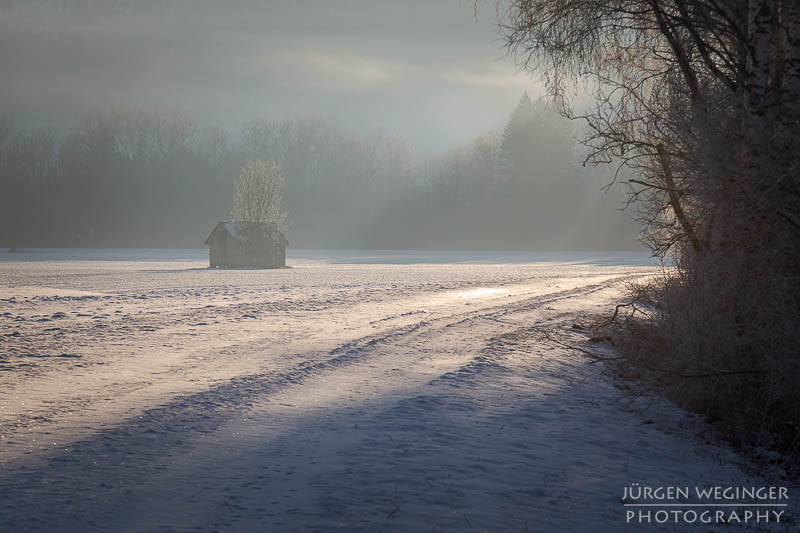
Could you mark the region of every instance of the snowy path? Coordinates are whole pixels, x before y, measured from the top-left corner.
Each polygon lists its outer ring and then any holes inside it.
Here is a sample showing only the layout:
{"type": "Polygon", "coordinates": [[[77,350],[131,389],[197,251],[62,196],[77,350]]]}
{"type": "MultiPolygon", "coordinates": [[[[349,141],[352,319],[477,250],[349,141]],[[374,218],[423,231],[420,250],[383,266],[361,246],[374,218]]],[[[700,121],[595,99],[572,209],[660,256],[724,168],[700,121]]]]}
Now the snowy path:
{"type": "MultiPolygon", "coordinates": [[[[20,290],[20,282],[8,283],[3,327],[2,452],[0,483],[0,531],[184,531],[207,530],[261,531],[625,531],[622,490],[632,482],[683,486],[760,484],[726,462],[733,454],[678,434],[683,413],[667,405],[653,406],[646,416],[630,408],[600,367],[540,337],[543,329],[580,343],[582,334],[568,327],[588,314],[608,309],[625,279],[649,271],[645,268],[578,264],[519,265],[357,266],[301,263],[296,270],[273,272],[267,283],[283,287],[302,279],[304,291],[263,290],[263,272],[227,272],[248,279],[235,285],[213,284],[226,273],[187,269],[176,284],[170,267],[132,280],[114,276],[114,264],[68,280],[49,278],[48,269],[23,277],[38,289],[20,290]],[[37,358],[49,364],[27,367],[26,353],[69,353],[80,357],[37,358]],[[55,321],[60,331],[43,333],[55,321]]],[[[687,531],[688,525],[667,525],[648,528],[687,531]]],[[[20,265],[2,265],[11,280],[20,265]]]]}

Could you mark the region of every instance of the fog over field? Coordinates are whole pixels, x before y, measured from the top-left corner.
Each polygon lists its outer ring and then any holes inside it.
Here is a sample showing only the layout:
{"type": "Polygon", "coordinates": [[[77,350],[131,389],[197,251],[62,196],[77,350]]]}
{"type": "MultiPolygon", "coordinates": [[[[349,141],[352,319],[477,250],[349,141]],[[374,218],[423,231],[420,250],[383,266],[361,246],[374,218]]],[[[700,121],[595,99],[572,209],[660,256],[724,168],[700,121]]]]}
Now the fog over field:
{"type": "Polygon", "coordinates": [[[288,239],[294,246],[324,248],[566,250],[637,249],[636,230],[623,206],[620,186],[601,192],[612,179],[611,169],[582,168],[582,153],[575,145],[580,126],[560,117],[542,99],[542,84],[517,71],[500,47],[494,5],[475,6],[468,1],[382,3],[376,2],[108,2],[9,2],[0,12],[0,64],[6,80],[0,87],[0,246],[199,247],[217,220],[231,217],[233,184],[246,160],[260,159],[278,162],[285,180],[283,201],[288,239]]]}
{"type": "Polygon", "coordinates": [[[403,132],[423,155],[466,143],[485,130],[502,128],[511,108],[526,89],[534,96],[543,94],[541,84],[516,71],[499,46],[493,5],[484,5],[477,20],[470,0],[410,1],[401,4],[352,0],[338,2],[233,0],[228,2],[165,0],[79,0],[3,1],[0,59],[7,80],[0,89],[5,111],[19,119],[59,127],[85,113],[113,106],[180,108],[204,125],[219,124],[229,127],[249,118],[265,116],[278,120],[300,114],[320,115],[346,129],[363,133],[378,130],[403,132]]]}

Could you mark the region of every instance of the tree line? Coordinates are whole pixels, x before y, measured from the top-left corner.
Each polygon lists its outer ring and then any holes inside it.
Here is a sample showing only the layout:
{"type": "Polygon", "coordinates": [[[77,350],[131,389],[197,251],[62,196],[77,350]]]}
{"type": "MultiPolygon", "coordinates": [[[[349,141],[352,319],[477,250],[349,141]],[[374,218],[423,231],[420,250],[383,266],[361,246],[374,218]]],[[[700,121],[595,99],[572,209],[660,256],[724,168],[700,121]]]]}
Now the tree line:
{"type": "Polygon", "coordinates": [[[471,145],[456,147],[444,153],[418,157],[409,140],[399,133],[365,135],[347,132],[317,117],[296,117],[283,120],[256,118],[242,122],[233,132],[218,126],[202,127],[187,113],[140,110],[114,111],[85,116],[65,131],[24,128],[4,118],[0,122],[0,245],[8,247],[198,247],[217,220],[231,218],[235,181],[248,161],[261,160],[276,163],[285,181],[283,196],[287,234],[293,246],[322,248],[469,249],[615,249],[634,247],[635,230],[624,215],[618,214],[619,196],[601,194],[597,182],[579,166],[572,126],[543,101],[533,101],[524,94],[500,136],[492,132],[477,136],[471,145]]]}
{"type": "Polygon", "coordinates": [[[677,267],[638,295],[638,308],[653,319],[642,323],[634,321],[628,343],[648,373],[669,384],[669,392],[686,405],[722,422],[737,444],[776,447],[800,456],[800,431],[795,422],[800,414],[800,293],[798,258],[800,251],[800,3],[795,0],[599,0],[514,0],[508,4],[502,22],[508,45],[524,67],[543,73],[564,114],[584,120],[590,161],[615,164],[629,174],[630,196],[638,202],[646,241],[654,253],[673,259],[677,267]],[[597,96],[596,106],[580,114],[569,108],[574,87],[590,87],[597,96]]]}

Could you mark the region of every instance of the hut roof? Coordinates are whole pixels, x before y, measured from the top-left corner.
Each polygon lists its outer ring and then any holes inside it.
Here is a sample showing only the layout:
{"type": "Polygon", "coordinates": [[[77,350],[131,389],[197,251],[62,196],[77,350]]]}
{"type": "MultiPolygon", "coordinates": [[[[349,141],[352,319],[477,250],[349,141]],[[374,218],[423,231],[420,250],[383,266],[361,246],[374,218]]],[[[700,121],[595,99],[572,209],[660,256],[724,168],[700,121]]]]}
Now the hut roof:
{"type": "Polygon", "coordinates": [[[208,245],[214,236],[220,232],[225,232],[233,238],[241,242],[247,242],[249,237],[257,236],[270,238],[287,246],[288,242],[275,223],[260,223],[234,220],[232,221],[220,221],[208,236],[203,243],[208,245]]]}

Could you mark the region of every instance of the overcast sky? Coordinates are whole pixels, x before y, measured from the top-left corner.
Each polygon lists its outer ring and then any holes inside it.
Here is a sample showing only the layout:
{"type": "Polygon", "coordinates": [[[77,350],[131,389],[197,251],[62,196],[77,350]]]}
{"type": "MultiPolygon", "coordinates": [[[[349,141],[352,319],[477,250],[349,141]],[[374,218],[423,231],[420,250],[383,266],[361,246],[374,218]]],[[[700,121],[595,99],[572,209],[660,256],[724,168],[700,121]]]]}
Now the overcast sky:
{"type": "Polygon", "coordinates": [[[83,112],[113,106],[176,108],[188,111],[201,122],[216,122],[231,128],[246,117],[261,116],[280,118],[299,113],[317,115],[359,132],[394,131],[406,134],[421,154],[466,142],[487,129],[500,130],[523,91],[540,95],[541,86],[524,73],[517,73],[513,61],[504,57],[493,1],[484,1],[477,22],[471,0],[400,1],[354,0],[307,1],[207,0],[57,0],[36,2],[0,0],[8,6],[0,15],[0,96],[4,110],[15,118],[44,124],[63,123],[83,112]]]}

